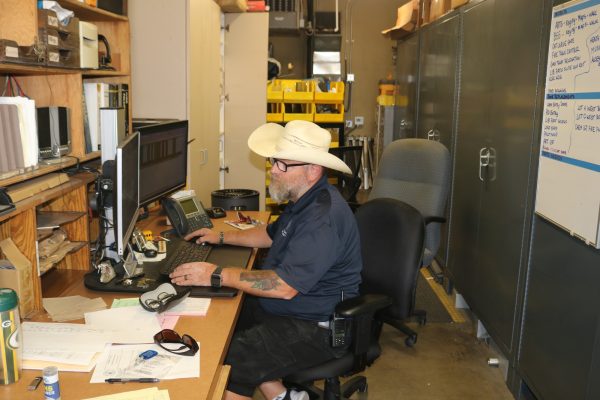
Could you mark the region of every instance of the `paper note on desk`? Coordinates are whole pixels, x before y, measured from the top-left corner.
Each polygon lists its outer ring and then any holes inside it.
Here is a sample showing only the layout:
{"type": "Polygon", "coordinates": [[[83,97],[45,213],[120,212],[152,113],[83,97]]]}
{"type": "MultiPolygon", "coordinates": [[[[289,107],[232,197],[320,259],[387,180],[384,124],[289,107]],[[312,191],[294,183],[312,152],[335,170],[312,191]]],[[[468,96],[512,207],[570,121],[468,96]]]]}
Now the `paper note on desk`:
{"type": "Polygon", "coordinates": [[[156,345],[113,345],[107,347],[99,359],[90,381],[92,383],[104,383],[107,378],[122,378],[131,368],[132,363],[137,359],[139,354],[147,350],[155,350],[160,355],[167,357],[176,357],[177,361],[164,376],[143,376],[146,377],[154,377],[166,380],[184,378],[200,377],[200,350],[193,356],[181,356],[170,353],[156,345]]]}
{"type": "Polygon", "coordinates": [[[141,389],[140,390],[130,391],[102,396],[92,398],[82,399],[85,400],[171,400],[167,389],[160,390],[156,387],[151,388],[141,389]]]}
{"type": "Polygon", "coordinates": [[[224,223],[225,223],[236,228],[241,230],[245,230],[250,229],[255,227],[257,225],[255,225],[251,223],[244,223],[236,221],[224,221],[224,223]]]}
{"type": "Polygon", "coordinates": [[[177,315],[181,316],[185,315],[194,316],[205,316],[207,312],[210,305],[210,298],[193,298],[187,297],[185,300],[171,308],[163,312],[164,315],[177,315]]]}
{"type": "Polygon", "coordinates": [[[84,313],[89,312],[106,309],[106,304],[103,299],[99,297],[94,299],[90,299],[82,296],[67,296],[69,297],[43,298],[43,306],[51,317],[54,322],[61,322],[70,321],[84,318],[84,313]]]}

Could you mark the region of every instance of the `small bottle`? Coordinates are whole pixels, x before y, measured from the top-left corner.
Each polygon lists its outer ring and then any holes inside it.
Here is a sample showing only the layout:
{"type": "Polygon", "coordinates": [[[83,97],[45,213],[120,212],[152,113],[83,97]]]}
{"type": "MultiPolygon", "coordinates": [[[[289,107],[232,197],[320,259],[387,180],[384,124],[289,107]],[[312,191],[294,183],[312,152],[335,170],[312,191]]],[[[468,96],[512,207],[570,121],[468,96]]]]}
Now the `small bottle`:
{"type": "Polygon", "coordinates": [[[61,400],[60,392],[58,372],[58,368],[55,366],[48,366],[43,369],[44,393],[44,400],[61,400]]]}
{"type": "Polygon", "coordinates": [[[18,381],[21,375],[22,350],[20,346],[20,319],[18,307],[18,296],[14,290],[7,288],[0,288],[0,384],[7,385],[18,381]]]}

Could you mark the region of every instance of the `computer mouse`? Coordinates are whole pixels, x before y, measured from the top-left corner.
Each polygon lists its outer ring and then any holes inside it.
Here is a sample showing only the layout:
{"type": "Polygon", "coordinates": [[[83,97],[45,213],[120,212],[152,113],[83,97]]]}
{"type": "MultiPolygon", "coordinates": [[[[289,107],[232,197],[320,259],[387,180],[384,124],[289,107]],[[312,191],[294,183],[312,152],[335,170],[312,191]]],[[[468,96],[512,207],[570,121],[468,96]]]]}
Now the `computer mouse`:
{"type": "Polygon", "coordinates": [[[152,249],[146,249],[144,252],[144,256],[149,258],[153,258],[157,256],[158,252],[156,250],[152,249]]]}

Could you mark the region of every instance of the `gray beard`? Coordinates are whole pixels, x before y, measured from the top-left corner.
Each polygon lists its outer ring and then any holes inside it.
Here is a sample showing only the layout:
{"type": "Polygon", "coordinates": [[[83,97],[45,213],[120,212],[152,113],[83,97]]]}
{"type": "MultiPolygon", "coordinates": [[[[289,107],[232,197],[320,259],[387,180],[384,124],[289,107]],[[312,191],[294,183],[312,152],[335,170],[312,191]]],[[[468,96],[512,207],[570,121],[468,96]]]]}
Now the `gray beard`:
{"type": "Polygon", "coordinates": [[[289,201],[291,198],[291,190],[278,183],[271,181],[269,188],[269,192],[270,196],[273,200],[279,204],[289,201]]]}

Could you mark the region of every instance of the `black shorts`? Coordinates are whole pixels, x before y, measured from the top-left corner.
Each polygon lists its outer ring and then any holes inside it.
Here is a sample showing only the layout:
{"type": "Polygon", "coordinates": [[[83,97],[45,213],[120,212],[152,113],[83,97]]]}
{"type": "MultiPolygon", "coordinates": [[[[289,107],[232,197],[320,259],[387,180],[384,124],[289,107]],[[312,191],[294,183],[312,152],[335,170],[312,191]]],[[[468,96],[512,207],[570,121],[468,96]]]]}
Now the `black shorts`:
{"type": "Polygon", "coordinates": [[[256,297],[246,296],[225,363],[231,366],[231,374],[227,389],[237,394],[252,397],[257,386],[264,382],[282,378],[294,372],[322,363],[345,353],[345,349],[335,349],[330,346],[329,337],[329,330],[318,326],[317,322],[273,315],[266,312],[261,308],[256,297]]]}

